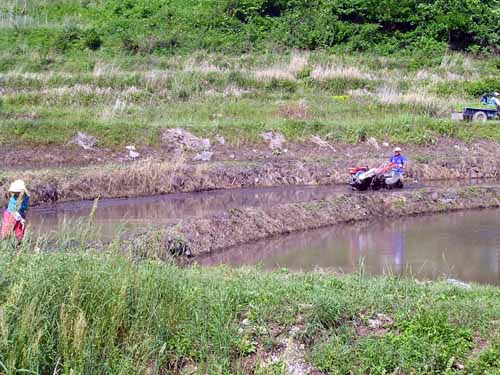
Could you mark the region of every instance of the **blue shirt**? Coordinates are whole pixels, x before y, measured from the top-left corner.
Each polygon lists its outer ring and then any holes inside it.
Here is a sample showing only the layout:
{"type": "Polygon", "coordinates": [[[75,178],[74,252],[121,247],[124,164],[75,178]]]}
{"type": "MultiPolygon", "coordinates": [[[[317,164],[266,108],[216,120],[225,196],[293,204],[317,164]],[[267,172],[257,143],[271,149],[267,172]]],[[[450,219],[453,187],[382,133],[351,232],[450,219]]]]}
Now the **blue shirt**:
{"type": "Polygon", "coordinates": [[[24,219],[29,203],[29,197],[25,194],[24,193],[22,200],[19,205],[19,207],[15,207],[17,206],[17,197],[13,195],[9,198],[7,209],[8,212],[19,212],[19,213],[24,219]]]}
{"type": "Polygon", "coordinates": [[[396,156],[396,155],[391,156],[389,160],[391,163],[395,164],[392,170],[392,171],[400,173],[404,172],[403,171],[403,165],[407,164],[406,163],[406,158],[400,154],[401,155],[396,156]]]}

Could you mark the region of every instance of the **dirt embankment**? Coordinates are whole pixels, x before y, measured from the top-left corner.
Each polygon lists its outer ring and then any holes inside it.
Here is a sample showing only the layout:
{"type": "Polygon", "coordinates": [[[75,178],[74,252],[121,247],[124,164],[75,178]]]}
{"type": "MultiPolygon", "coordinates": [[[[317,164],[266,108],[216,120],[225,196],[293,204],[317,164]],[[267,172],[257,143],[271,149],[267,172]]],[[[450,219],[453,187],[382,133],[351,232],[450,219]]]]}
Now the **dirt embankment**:
{"type": "MultiPolygon", "coordinates": [[[[266,208],[251,208],[231,209],[222,214],[204,218],[195,218],[183,221],[174,227],[167,228],[157,239],[156,255],[166,254],[174,248],[184,250],[188,248],[194,256],[223,250],[230,247],[289,233],[314,229],[322,227],[380,218],[395,217],[452,211],[457,210],[496,207],[500,207],[500,187],[479,187],[475,186],[449,189],[422,189],[389,194],[351,193],[341,194],[332,199],[279,205],[266,208]]],[[[145,234],[142,240],[151,241],[151,234],[145,234]]]]}
{"type": "MultiPolygon", "coordinates": [[[[281,159],[233,162],[220,161],[205,163],[192,163],[180,158],[173,162],[163,162],[151,160],[140,161],[122,165],[111,165],[95,166],[76,169],[58,169],[6,172],[0,179],[0,185],[4,192],[12,179],[25,178],[32,194],[31,204],[38,204],[99,198],[112,198],[154,195],[181,192],[189,192],[219,189],[300,185],[320,185],[344,183],[348,180],[347,168],[354,163],[347,158],[327,159],[281,159]]],[[[420,159],[412,159],[407,172],[407,178],[421,180],[482,178],[496,178],[500,171],[500,159],[491,153],[477,156],[455,156],[420,159]]],[[[355,164],[372,166],[381,163],[385,159],[376,155],[368,155],[363,159],[356,160],[355,164]]]]}

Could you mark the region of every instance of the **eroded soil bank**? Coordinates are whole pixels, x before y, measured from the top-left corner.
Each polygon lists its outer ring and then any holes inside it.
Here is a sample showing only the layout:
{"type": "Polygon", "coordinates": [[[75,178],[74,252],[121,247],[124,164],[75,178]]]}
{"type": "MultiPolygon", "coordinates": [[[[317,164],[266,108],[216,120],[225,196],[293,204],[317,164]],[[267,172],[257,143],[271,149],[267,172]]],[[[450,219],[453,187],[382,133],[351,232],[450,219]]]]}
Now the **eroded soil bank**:
{"type": "Polygon", "coordinates": [[[323,200],[278,205],[270,207],[253,207],[229,210],[223,213],[204,218],[194,218],[181,221],[178,225],[169,227],[162,233],[155,232],[148,233],[134,239],[131,244],[135,248],[142,247],[141,243],[157,241],[157,246],[150,246],[148,251],[155,247],[157,254],[142,254],[147,256],[166,255],[173,250],[183,251],[187,249],[195,256],[224,250],[231,247],[280,235],[340,224],[383,218],[435,213],[459,210],[496,207],[500,206],[500,187],[476,186],[472,187],[421,189],[387,194],[379,193],[375,194],[347,193],[323,200]]]}
{"type": "MultiPolygon", "coordinates": [[[[320,185],[344,183],[348,180],[348,168],[353,165],[364,165],[375,166],[387,159],[391,149],[372,150],[364,151],[359,146],[352,149],[344,149],[342,155],[337,151],[329,156],[311,152],[308,157],[304,154],[288,155],[268,155],[246,160],[223,160],[207,162],[194,162],[185,154],[181,154],[170,160],[150,159],[118,164],[107,164],[82,167],[52,169],[12,170],[4,171],[0,176],[0,185],[4,191],[13,178],[22,178],[26,180],[32,193],[31,202],[34,205],[57,202],[102,198],[134,197],[181,192],[190,192],[220,189],[304,185],[320,185]]],[[[482,178],[497,178],[500,170],[500,149],[492,144],[486,147],[467,148],[463,146],[451,146],[440,149],[419,150],[407,155],[410,161],[407,173],[407,179],[423,181],[428,180],[482,178]]]]}
{"type": "MultiPolygon", "coordinates": [[[[167,143],[156,146],[136,145],[134,147],[138,154],[138,158],[131,158],[129,150],[123,146],[117,146],[113,149],[97,147],[85,149],[74,144],[64,145],[3,145],[0,149],[0,169],[21,171],[35,169],[79,168],[112,165],[126,165],[135,160],[154,160],[158,162],[171,162],[179,159],[181,155],[189,162],[204,149],[181,139],[172,139],[167,143]]],[[[285,141],[278,147],[263,140],[252,142],[238,139],[237,143],[228,141],[221,145],[216,138],[201,139],[187,132],[198,144],[206,140],[210,144],[211,160],[219,162],[236,161],[245,162],[314,159],[339,159],[355,163],[365,159],[388,157],[396,144],[390,144],[373,139],[355,144],[332,143],[321,140],[320,145],[309,139],[301,141],[285,141]]],[[[486,140],[467,142],[444,137],[436,139],[436,145],[401,145],[405,155],[414,160],[451,159],[467,157],[471,155],[482,156],[491,156],[500,155],[500,145],[496,142],[486,140]]]]}

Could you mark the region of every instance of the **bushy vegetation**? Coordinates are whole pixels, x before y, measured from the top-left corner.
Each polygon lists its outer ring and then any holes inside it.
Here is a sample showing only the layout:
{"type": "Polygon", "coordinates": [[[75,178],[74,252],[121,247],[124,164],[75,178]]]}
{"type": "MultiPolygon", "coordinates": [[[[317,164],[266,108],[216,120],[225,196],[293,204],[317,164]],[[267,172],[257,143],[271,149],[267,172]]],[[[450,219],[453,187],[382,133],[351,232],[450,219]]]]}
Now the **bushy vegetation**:
{"type": "Polygon", "coordinates": [[[369,278],[360,273],[341,277],[320,273],[291,273],[287,271],[263,272],[253,268],[245,269],[180,267],[150,260],[138,262],[118,255],[86,253],[76,249],[63,253],[33,254],[31,245],[25,243],[15,256],[5,242],[1,244],[0,271],[0,372],[7,374],[23,373],[50,374],[54,373],[119,374],[148,373],[242,374],[251,371],[263,374],[283,373],[283,338],[291,337],[306,346],[302,354],[316,367],[330,374],[385,374],[389,373],[436,374],[465,366],[461,373],[495,373],[499,367],[498,346],[499,288],[474,286],[472,290],[462,290],[442,282],[420,285],[413,281],[389,277],[369,278]],[[367,320],[383,314],[389,321],[382,330],[369,330],[367,320]]]}
{"type": "Polygon", "coordinates": [[[20,48],[33,48],[41,50],[56,50],[63,53],[73,50],[90,50],[108,49],[130,53],[167,53],[172,51],[197,49],[245,51],[269,47],[278,47],[309,49],[340,47],[348,50],[363,51],[369,50],[384,54],[398,52],[401,48],[416,52],[441,52],[448,48],[496,54],[500,41],[500,28],[499,1],[459,0],[359,1],[347,0],[204,0],[128,0],[86,1],[68,0],[47,1],[5,0],[0,7],[2,25],[0,43],[2,47],[16,45],[20,48]]]}

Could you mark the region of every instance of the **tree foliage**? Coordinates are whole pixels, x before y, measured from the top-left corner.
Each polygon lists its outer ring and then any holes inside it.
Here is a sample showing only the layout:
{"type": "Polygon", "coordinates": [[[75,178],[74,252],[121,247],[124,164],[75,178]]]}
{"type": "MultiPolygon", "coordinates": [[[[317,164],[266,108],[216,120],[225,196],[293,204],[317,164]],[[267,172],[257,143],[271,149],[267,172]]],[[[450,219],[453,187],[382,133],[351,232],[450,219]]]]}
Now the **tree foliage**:
{"type": "MultiPolygon", "coordinates": [[[[84,1],[68,0],[57,0],[49,2],[38,0],[32,2],[29,9],[20,6],[0,7],[0,13],[16,16],[32,14],[42,19],[53,19],[59,21],[76,20],[79,30],[67,27],[59,33],[71,32],[71,35],[54,37],[45,43],[45,47],[52,48],[54,43],[69,42],[65,44],[75,47],[96,49],[101,47],[118,48],[138,52],[148,52],[165,49],[194,49],[199,48],[235,50],[257,49],[270,46],[311,49],[341,47],[351,50],[372,50],[379,53],[390,53],[404,49],[440,51],[446,48],[476,52],[498,54],[500,50],[500,0],[278,0],[88,0],[84,1]]],[[[16,33],[16,38],[25,38],[33,31],[19,28],[5,28],[0,30],[0,39],[6,39],[5,34],[16,33]]]]}

